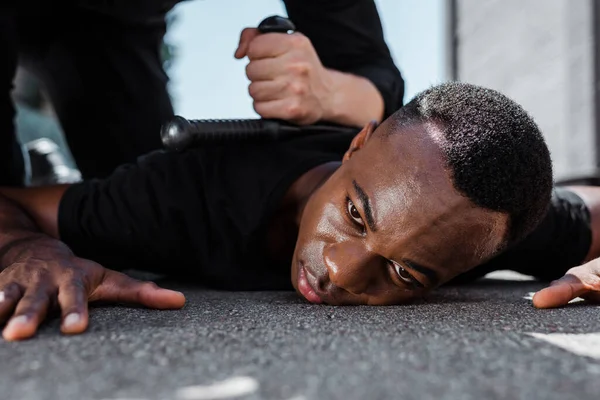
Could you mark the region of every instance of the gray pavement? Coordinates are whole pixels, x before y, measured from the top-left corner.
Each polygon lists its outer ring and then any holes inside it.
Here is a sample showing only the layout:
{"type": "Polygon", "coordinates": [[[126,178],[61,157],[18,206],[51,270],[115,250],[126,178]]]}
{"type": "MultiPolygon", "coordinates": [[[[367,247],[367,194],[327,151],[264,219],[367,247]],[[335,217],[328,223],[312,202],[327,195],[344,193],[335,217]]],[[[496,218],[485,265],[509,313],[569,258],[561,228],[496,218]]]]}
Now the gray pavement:
{"type": "Polygon", "coordinates": [[[420,304],[392,307],[338,307],[310,305],[297,298],[295,294],[282,292],[218,292],[176,285],[167,286],[182,290],[189,298],[186,307],[179,311],[154,311],[116,306],[93,308],[90,330],[82,336],[65,337],[58,334],[58,321],[49,322],[35,339],[18,343],[0,342],[0,399],[88,399],[92,400],[230,399],[314,400],[323,399],[598,399],[600,395],[600,307],[579,302],[556,310],[535,310],[526,295],[543,287],[537,282],[486,279],[474,285],[443,288],[420,304]],[[565,333],[561,340],[581,345],[582,349],[566,349],[529,333],[548,334],[565,333]]]}

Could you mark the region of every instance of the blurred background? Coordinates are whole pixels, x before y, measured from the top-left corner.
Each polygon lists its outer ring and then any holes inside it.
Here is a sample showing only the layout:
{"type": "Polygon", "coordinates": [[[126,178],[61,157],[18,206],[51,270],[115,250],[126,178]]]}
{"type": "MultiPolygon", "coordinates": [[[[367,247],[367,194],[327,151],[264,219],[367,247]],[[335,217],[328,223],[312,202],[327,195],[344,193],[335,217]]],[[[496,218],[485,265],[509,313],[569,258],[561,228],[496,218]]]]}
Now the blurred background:
{"type": "MultiPolygon", "coordinates": [[[[388,45],[406,83],[405,103],[417,92],[433,84],[449,80],[460,80],[500,90],[524,106],[536,120],[544,132],[551,150],[557,179],[562,180],[595,175],[600,161],[600,109],[598,80],[600,76],[600,37],[596,22],[599,12],[598,2],[593,0],[395,0],[376,0],[388,45]]],[[[194,0],[181,3],[169,14],[168,30],[163,47],[165,67],[171,79],[170,90],[176,113],[189,118],[257,118],[247,91],[248,82],[244,73],[246,60],[236,60],[233,56],[242,28],[255,25],[271,14],[286,15],[281,0],[194,0]]],[[[29,144],[32,168],[36,169],[36,157],[53,151],[62,170],[60,180],[66,183],[80,178],[43,90],[34,77],[20,70],[17,77],[14,98],[18,105],[17,130],[22,143],[29,144]]]]}

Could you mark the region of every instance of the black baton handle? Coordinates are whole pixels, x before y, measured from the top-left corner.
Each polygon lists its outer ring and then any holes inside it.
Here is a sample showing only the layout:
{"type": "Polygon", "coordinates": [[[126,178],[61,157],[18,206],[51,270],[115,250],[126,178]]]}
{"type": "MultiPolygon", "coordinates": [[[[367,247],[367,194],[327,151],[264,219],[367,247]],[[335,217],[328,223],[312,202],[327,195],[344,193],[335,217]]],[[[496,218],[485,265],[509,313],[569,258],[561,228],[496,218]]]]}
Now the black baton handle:
{"type": "Polygon", "coordinates": [[[275,15],[266,18],[258,25],[257,29],[262,33],[292,33],[296,31],[296,28],[292,21],[287,18],[275,15]]]}
{"type": "MultiPolygon", "coordinates": [[[[190,147],[213,144],[221,144],[231,142],[260,142],[280,140],[300,134],[307,134],[331,132],[338,132],[357,133],[358,129],[349,127],[327,124],[300,126],[278,120],[260,119],[231,119],[225,120],[221,119],[189,120],[176,115],[172,120],[162,126],[161,131],[162,142],[166,149],[180,151],[190,147]]],[[[262,33],[293,33],[297,29],[290,19],[278,16],[272,16],[264,19],[257,28],[262,33]]]]}
{"type": "Polygon", "coordinates": [[[302,126],[295,125],[284,121],[265,119],[241,119],[219,120],[210,119],[198,120],[189,120],[176,115],[168,124],[164,125],[161,131],[161,136],[163,144],[167,149],[180,151],[201,145],[211,145],[235,142],[265,142],[283,140],[299,135],[304,135],[334,133],[340,133],[355,134],[359,132],[359,128],[330,124],[317,124],[302,126]]]}

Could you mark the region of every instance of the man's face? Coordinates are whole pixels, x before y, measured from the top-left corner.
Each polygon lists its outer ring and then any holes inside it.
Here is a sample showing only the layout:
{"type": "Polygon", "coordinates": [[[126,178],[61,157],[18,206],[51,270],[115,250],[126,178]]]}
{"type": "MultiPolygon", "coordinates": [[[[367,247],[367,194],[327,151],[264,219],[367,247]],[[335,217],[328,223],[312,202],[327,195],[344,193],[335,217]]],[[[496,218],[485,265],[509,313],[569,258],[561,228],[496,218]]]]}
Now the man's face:
{"type": "Polygon", "coordinates": [[[385,137],[384,131],[391,128],[386,121],[373,133],[368,129],[363,130],[354,140],[340,168],[311,196],[303,212],[297,241],[292,262],[292,282],[297,291],[312,303],[387,305],[404,303],[422,295],[436,286],[477,265],[501,244],[507,225],[507,215],[476,207],[453,188],[451,177],[445,169],[441,150],[423,125],[413,125],[385,137]]]}

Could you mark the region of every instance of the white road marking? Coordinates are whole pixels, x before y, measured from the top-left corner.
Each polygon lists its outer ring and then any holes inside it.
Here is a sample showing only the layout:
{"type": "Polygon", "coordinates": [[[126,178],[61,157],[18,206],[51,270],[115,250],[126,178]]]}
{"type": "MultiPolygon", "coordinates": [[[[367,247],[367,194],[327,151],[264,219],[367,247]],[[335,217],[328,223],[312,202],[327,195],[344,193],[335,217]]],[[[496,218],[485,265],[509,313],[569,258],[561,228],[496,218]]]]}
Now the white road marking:
{"type": "Polygon", "coordinates": [[[529,333],[531,336],[548,342],[563,349],[578,355],[594,358],[600,360],[600,333],[575,334],[553,333],[548,334],[536,333],[529,333]]]}
{"type": "Polygon", "coordinates": [[[518,281],[531,281],[536,279],[531,276],[522,274],[514,271],[506,270],[500,270],[498,271],[494,271],[489,273],[484,276],[484,278],[501,280],[518,281]]]}
{"type": "MultiPolygon", "coordinates": [[[[532,300],[534,295],[537,292],[529,292],[526,296],[522,297],[527,300],[532,300]]],[[[585,301],[585,300],[579,297],[572,299],[568,304],[576,303],[578,302],[585,301]]]]}
{"type": "Polygon", "coordinates": [[[247,395],[253,393],[258,389],[259,385],[258,381],[250,377],[234,377],[221,382],[217,382],[211,385],[203,385],[191,386],[182,388],[177,391],[177,397],[182,399],[191,400],[205,400],[222,399],[247,395]]]}
{"type": "Polygon", "coordinates": [[[528,294],[522,298],[528,300],[532,300],[535,293],[536,292],[528,292],[528,294]]]}

